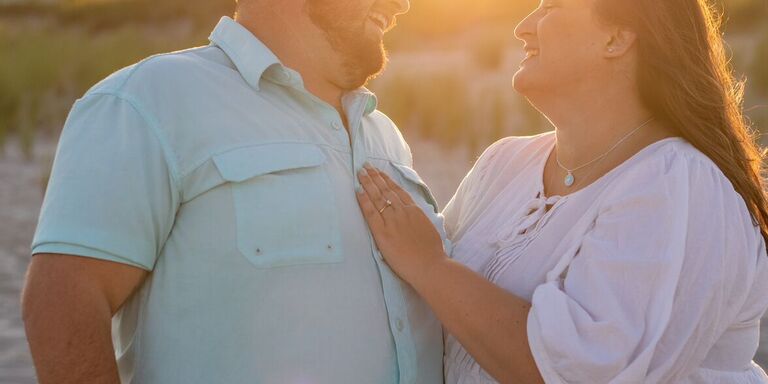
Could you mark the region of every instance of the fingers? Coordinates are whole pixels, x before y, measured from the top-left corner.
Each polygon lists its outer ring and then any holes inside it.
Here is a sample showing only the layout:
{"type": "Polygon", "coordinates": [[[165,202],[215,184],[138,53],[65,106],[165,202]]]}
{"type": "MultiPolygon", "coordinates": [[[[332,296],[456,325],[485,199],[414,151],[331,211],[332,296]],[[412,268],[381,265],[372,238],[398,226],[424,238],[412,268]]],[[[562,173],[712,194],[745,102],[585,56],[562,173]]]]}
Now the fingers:
{"type": "Polygon", "coordinates": [[[365,167],[366,170],[371,179],[381,193],[383,198],[399,205],[404,205],[402,200],[398,194],[388,185],[384,178],[383,178],[386,174],[371,166],[367,164],[365,167]]]}
{"type": "Polygon", "coordinates": [[[382,192],[374,181],[370,171],[364,168],[358,173],[358,178],[365,193],[377,211],[385,206],[385,202],[387,199],[383,197],[382,192]]]}
{"type": "Polygon", "coordinates": [[[383,217],[379,214],[378,210],[371,200],[368,194],[364,190],[356,193],[357,200],[362,212],[365,219],[372,231],[376,231],[384,226],[384,222],[383,217]]]}
{"type": "Polygon", "coordinates": [[[385,183],[388,188],[395,193],[404,204],[405,205],[416,205],[409,193],[406,191],[390,178],[387,174],[383,172],[379,172],[380,176],[385,183]]]}

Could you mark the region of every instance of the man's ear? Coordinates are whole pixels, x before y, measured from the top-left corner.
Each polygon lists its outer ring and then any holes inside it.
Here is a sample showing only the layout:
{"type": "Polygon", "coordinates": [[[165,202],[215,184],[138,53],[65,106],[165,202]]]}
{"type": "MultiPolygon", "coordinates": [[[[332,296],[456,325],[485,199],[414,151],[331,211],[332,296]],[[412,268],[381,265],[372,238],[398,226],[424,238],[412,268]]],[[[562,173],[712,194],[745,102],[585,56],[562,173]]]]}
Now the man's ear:
{"type": "Polygon", "coordinates": [[[608,39],[605,44],[604,52],[605,58],[617,58],[622,56],[629,52],[636,42],[637,34],[633,31],[629,29],[621,27],[617,27],[612,29],[608,39]]]}

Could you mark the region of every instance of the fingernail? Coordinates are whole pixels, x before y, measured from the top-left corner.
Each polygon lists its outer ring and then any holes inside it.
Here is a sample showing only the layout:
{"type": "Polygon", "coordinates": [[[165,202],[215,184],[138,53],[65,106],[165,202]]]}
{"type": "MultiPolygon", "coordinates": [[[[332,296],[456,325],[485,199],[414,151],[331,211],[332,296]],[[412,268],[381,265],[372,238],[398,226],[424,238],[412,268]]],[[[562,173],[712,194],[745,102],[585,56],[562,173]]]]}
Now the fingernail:
{"type": "Polygon", "coordinates": [[[363,166],[366,168],[370,169],[374,169],[373,165],[368,162],[365,162],[363,166]]]}
{"type": "Polygon", "coordinates": [[[358,172],[359,175],[362,176],[367,176],[368,174],[367,170],[365,168],[361,168],[358,172]]]}
{"type": "Polygon", "coordinates": [[[355,191],[357,194],[361,194],[363,192],[362,187],[360,184],[357,184],[355,187],[355,191]]]}

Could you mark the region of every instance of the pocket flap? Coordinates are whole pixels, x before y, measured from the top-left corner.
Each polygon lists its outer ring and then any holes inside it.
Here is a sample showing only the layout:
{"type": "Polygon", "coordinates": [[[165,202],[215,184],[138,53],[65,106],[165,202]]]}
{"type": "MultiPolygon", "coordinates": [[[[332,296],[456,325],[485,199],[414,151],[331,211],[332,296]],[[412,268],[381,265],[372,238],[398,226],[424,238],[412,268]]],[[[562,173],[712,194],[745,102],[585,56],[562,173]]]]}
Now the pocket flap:
{"type": "Polygon", "coordinates": [[[325,162],[325,156],[320,148],[313,144],[297,143],[272,143],[238,148],[213,156],[213,160],[222,177],[226,180],[232,182],[241,182],[254,177],[279,171],[319,166],[325,162]]]}
{"type": "Polygon", "coordinates": [[[435,213],[439,213],[439,208],[435,198],[424,181],[423,181],[415,170],[407,166],[392,162],[393,167],[398,170],[401,175],[406,179],[418,185],[427,201],[433,208],[435,213]]]}

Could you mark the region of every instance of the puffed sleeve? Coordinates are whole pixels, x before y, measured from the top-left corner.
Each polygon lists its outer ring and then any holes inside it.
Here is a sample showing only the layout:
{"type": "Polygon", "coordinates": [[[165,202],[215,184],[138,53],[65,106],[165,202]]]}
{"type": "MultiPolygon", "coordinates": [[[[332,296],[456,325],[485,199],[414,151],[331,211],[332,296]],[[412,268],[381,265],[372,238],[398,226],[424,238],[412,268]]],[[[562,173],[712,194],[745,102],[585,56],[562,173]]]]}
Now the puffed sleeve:
{"type": "Polygon", "coordinates": [[[506,143],[513,139],[512,136],[498,140],[485,149],[468,173],[462,180],[457,190],[443,210],[444,222],[447,235],[450,240],[454,240],[454,237],[459,230],[461,223],[466,222],[466,217],[470,210],[466,206],[477,200],[477,192],[483,190],[482,183],[486,178],[487,170],[496,155],[506,143]]]}
{"type": "Polygon", "coordinates": [[[591,229],[587,231],[564,277],[550,278],[534,291],[527,329],[531,351],[546,383],[672,383],[684,378],[700,365],[731,314],[737,312],[749,288],[738,282],[739,265],[748,266],[750,261],[739,261],[758,257],[755,229],[743,202],[714,164],[672,156],[628,170],[622,185],[611,186],[601,199],[605,201],[591,229]],[[726,267],[726,256],[736,258],[726,267]]]}
{"type": "Polygon", "coordinates": [[[137,109],[135,104],[113,94],[89,94],[77,102],[70,113],[62,133],[32,246],[32,253],[60,253],[113,261],[151,270],[172,226],[176,211],[177,191],[168,162],[167,154],[148,118],[137,109]]]}

